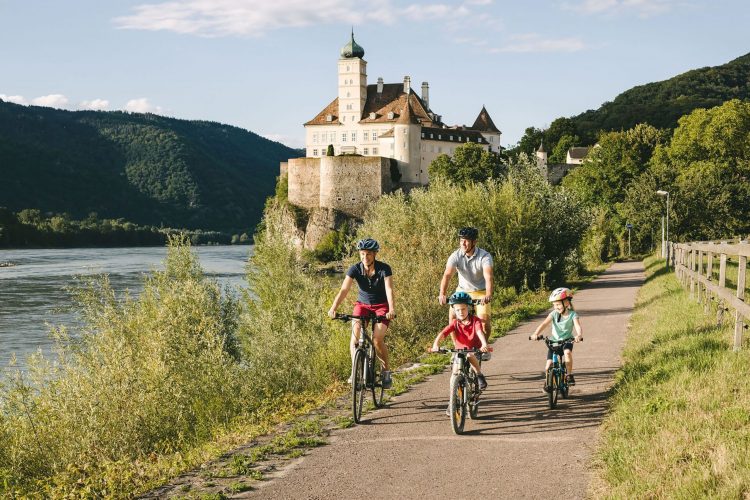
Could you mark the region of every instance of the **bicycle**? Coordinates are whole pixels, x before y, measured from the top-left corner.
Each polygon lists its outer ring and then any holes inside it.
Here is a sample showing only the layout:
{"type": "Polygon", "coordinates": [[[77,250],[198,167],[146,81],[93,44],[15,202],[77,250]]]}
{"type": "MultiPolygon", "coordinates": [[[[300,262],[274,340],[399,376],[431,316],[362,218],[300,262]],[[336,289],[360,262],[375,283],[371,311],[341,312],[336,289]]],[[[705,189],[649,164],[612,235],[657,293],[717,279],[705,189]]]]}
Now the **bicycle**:
{"type": "Polygon", "coordinates": [[[384,389],[381,378],[382,369],[376,358],[375,350],[371,335],[374,335],[375,324],[383,321],[387,317],[374,315],[364,316],[357,316],[345,314],[336,314],[334,319],[344,321],[359,320],[361,324],[359,340],[352,363],[352,409],[355,423],[360,423],[364,402],[365,394],[367,390],[371,391],[374,404],[378,408],[383,406],[384,389]],[[368,321],[372,332],[369,336],[366,327],[368,321]]]}
{"type": "MultiPolygon", "coordinates": [[[[567,380],[567,370],[564,358],[564,345],[574,341],[572,338],[563,340],[554,340],[548,337],[540,336],[535,340],[544,340],[547,346],[552,352],[552,363],[545,376],[545,392],[547,392],[549,409],[555,409],[558,401],[558,397],[567,398],[569,393],[569,386],[567,380]]],[[[530,335],[529,340],[533,340],[530,335]]]]}
{"type": "Polygon", "coordinates": [[[470,349],[450,349],[442,348],[434,352],[443,354],[448,353],[454,353],[452,373],[450,381],[449,408],[452,429],[455,434],[462,434],[467,413],[471,419],[476,419],[478,414],[480,393],[478,378],[467,358],[468,354],[479,353],[477,357],[480,366],[485,353],[476,348],[470,349]]]}

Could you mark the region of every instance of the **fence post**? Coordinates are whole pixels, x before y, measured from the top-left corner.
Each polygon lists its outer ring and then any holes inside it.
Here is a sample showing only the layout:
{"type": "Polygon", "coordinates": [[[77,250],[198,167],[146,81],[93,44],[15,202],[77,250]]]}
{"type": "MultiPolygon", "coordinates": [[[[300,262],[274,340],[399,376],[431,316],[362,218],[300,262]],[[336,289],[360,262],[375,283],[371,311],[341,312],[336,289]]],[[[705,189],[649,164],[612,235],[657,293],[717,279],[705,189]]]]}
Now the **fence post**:
{"type": "MultiPolygon", "coordinates": [[[[695,269],[696,256],[695,255],[695,249],[691,248],[690,253],[690,270],[692,273],[695,269]]],[[[695,281],[691,273],[690,280],[690,295],[691,299],[695,299],[695,281]]]]}
{"type": "MultiPolygon", "coordinates": [[[[737,297],[740,300],[744,302],[745,298],[746,277],[747,257],[741,254],[738,259],[737,297]]],[[[744,321],[743,317],[737,309],[735,320],[734,349],[735,352],[740,350],[742,342],[742,334],[744,327],[744,321]]],[[[747,242],[741,242],[742,244],[747,242]]]]}
{"type": "MultiPolygon", "coordinates": [[[[699,276],[703,276],[703,266],[704,254],[703,250],[698,250],[698,260],[697,273],[699,276]]],[[[703,301],[703,297],[704,289],[702,282],[699,280],[697,280],[697,300],[699,304],[703,301]]]]}

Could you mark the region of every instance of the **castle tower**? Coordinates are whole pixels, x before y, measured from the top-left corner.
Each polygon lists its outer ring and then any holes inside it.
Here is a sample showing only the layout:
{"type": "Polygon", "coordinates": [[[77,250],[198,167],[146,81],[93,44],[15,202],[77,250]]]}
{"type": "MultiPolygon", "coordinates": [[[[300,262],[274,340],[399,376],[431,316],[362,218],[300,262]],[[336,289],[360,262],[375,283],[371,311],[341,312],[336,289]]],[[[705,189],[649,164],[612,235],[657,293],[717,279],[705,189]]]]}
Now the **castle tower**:
{"type": "Polygon", "coordinates": [[[363,59],[364,49],[355,42],[352,29],[351,41],[341,48],[338,64],[338,110],[340,122],[345,126],[352,125],[361,120],[367,96],[367,81],[366,68],[367,62],[363,59]]]}
{"type": "Polygon", "coordinates": [[[537,167],[538,167],[546,179],[548,174],[547,162],[548,158],[543,146],[543,140],[536,152],[537,167]]]}
{"type": "Polygon", "coordinates": [[[420,148],[421,146],[421,126],[413,113],[410,101],[410,93],[406,93],[405,100],[405,105],[394,125],[394,156],[399,162],[399,168],[402,174],[401,182],[423,184],[427,184],[427,173],[422,171],[421,166],[420,148]]]}

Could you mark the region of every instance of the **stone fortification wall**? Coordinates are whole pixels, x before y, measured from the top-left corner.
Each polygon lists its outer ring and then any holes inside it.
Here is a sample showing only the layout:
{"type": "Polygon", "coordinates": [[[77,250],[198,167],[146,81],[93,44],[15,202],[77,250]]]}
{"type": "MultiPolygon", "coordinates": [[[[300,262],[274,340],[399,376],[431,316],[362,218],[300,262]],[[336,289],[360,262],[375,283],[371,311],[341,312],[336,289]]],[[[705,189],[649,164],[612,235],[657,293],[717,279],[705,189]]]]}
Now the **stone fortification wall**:
{"type": "Polygon", "coordinates": [[[280,167],[279,172],[280,170],[280,176],[284,176],[285,175],[288,173],[288,162],[280,162],[280,167]]]}
{"type": "Polygon", "coordinates": [[[288,160],[288,199],[291,204],[310,209],[319,207],[320,193],[320,158],[298,158],[288,160]]]}
{"type": "Polygon", "coordinates": [[[547,169],[547,176],[548,182],[554,185],[559,184],[564,176],[570,171],[579,166],[576,164],[548,164],[547,169]]]}
{"type": "Polygon", "coordinates": [[[320,192],[319,207],[324,208],[333,208],[358,218],[363,216],[369,203],[378,198],[384,193],[391,192],[390,163],[388,158],[378,157],[344,156],[322,157],[320,161],[320,192]]]}

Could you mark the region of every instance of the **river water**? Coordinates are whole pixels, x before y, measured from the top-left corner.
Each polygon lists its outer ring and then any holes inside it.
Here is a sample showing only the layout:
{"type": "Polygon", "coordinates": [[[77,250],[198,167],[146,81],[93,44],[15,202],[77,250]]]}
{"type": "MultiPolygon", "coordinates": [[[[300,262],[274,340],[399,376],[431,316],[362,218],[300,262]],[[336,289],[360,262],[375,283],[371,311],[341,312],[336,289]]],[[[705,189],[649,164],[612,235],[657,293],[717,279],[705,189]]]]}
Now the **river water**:
{"type": "MultiPolygon", "coordinates": [[[[11,250],[0,250],[0,263],[9,262],[15,264],[10,267],[0,267],[0,369],[7,366],[12,354],[15,353],[22,367],[24,357],[40,348],[47,355],[53,345],[49,335],[50,325],[63,325],[75,327],[77,318],[68,288],[77,284],[76,276],[107,274],[113,287],[118,294],[127,290],[134,296],[142,291],[143,274],[156,269],[163,270],[163,261],[166,255],[166,247],[139,247],[135,248],[11,250]]],[[[248,257],[253,247],[245,246],[207,246],[193,247],[207,276],[236,290],[246,287],[245,268],[248,257]]]]}

